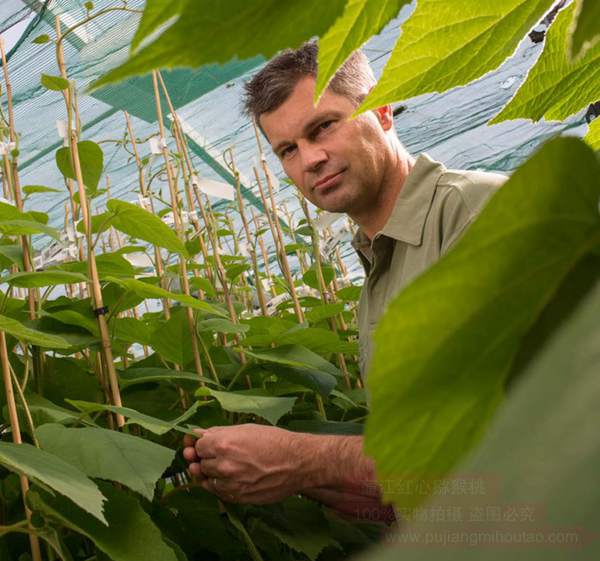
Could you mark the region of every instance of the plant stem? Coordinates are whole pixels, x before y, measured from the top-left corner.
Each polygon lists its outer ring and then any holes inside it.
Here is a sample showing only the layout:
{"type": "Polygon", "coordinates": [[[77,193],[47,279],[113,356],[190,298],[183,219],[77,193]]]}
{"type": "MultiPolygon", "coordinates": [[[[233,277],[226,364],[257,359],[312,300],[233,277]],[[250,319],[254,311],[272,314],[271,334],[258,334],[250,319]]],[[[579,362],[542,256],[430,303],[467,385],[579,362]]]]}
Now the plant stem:
{"type": "MultiPolygon", "coordinates": [[[[22,440],[20,427],[11,376],[11,368],[9,360],[5,334],[5,331],[0,331],[0,357],[4,387],[11,428],[13,442],[16,444],[22,444],[22,440]]],[[[25,500],[26,495],[29,489],[29,482],[25,475],[20,475],[20,484],[25,511],[29,527],[33,530],[31,526],[31,512],[27,506],[25,500]]],[[[30,534],[30,544],[34,561],[41,561],[41,553],[39,541],[36,535],[30,534]]]]}

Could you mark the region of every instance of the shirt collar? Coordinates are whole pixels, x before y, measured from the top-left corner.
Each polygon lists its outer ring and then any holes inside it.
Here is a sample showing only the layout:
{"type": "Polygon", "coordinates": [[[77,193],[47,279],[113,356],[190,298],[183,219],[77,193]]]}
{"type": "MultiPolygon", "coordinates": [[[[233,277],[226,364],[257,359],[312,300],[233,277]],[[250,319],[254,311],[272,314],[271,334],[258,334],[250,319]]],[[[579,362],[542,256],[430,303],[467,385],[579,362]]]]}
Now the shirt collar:
{"type": "MultiPolygon", "coordinates": [[[[376,236],[382,235],[417,246],[422,243],[425,221],[431,206],[436,185],[440,177],[445,171],[443,164],[432,159],[427,154],[419,154],[412,169],[406,178],[403,186],[396,200],[391,214],[383,228],[376,236]]],[[[352,244],[359,254],[370,259],[371,242],[367,236],[359,229],[353,239],[352,244]]]]}

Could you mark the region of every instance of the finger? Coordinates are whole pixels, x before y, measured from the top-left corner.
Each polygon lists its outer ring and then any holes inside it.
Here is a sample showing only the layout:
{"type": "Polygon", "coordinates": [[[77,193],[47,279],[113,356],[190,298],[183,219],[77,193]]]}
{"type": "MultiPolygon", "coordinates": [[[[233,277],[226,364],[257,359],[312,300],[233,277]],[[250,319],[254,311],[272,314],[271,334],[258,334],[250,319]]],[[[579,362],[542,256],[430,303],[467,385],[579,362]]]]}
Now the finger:
{"type": "Polygon", "coordinates": [[[198,456],[194,447],[193,446],[189,446],[185,448],[184,448],[182,453],[185,460],[189,462],[199,462],[200,460],[199,456],[198,456]]]}
{"type": "Polygon", "coordinates": [[[217,464],[217,459],[209,459],[203,458],[200,464],[200,468],[202,472],[206,477],[213,478],[223,478],[223,476],[218,469],[217,464]]]}
{"type": "Polygon", "coordinates": [[[216,439],[215,435],[209,431],[205,431],[201,437],[197,439],[194,445],[197,455],[202,458],[212,458],[216,457],[215,447],[216,439]]]}
{"type": "Polygon", "coordinates": [[[183,439],[183,443],[184,447],[188,447],[192,446],[193,447],[197,439],[197,438],[191,435],[187,434],[185,434],[183,439]]]}
{"type": "Polygon", "coordinates": [[[201,463],[199,462],[193,462],[188,465],[188,469],[192,477],[199,479],[203,481],[207,478],[206,477],[202,472],[201,467],[201,463]]]}

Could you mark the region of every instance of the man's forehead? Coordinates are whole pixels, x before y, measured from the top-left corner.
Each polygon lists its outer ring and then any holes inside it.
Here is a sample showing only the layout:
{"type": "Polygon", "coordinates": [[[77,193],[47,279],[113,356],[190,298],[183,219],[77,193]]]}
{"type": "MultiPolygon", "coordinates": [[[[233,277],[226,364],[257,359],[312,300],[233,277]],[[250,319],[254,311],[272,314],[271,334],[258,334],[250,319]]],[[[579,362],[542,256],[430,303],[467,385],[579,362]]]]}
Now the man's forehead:
{"type": "Polygon", "coordinates": [[[351,106],[351,101],[328,90],[325,91],[315,108],[313,100],[315,85],[315,79],[310,75],[298,81],[289,97],[279,106],[272,111],[262,114],[259,118],[259,123],[269,142],[273,145],[302,133],[306,125],[310,123],[321,114],[325,115],[334,111],[342,112],[344,102],[351,106]]]}

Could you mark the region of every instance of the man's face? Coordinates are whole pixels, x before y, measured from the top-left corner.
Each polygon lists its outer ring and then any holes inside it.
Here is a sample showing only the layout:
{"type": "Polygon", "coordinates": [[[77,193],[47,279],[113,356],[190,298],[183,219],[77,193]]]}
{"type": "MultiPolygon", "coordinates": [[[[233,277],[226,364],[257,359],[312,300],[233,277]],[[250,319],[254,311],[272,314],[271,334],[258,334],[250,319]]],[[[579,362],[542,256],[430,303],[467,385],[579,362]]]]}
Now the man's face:
{"type": "Polygon", "coordinates": [[[391,117],[380,110],[367,112],[352,120],[347,120],[356,108],[351,100],[327,90],[323,95],[317,107],[313,106],[314,78],[306,77],[299,81],[289,98],[275,110],[260,116],[260,124],[287,174],[295,183],[307,199],[320,208],[333,212],[345,212],[353,216],[363,214],[376,204],[378,195],[383,184],[390,147],[385,132],[391,128],[391,117]]]}

